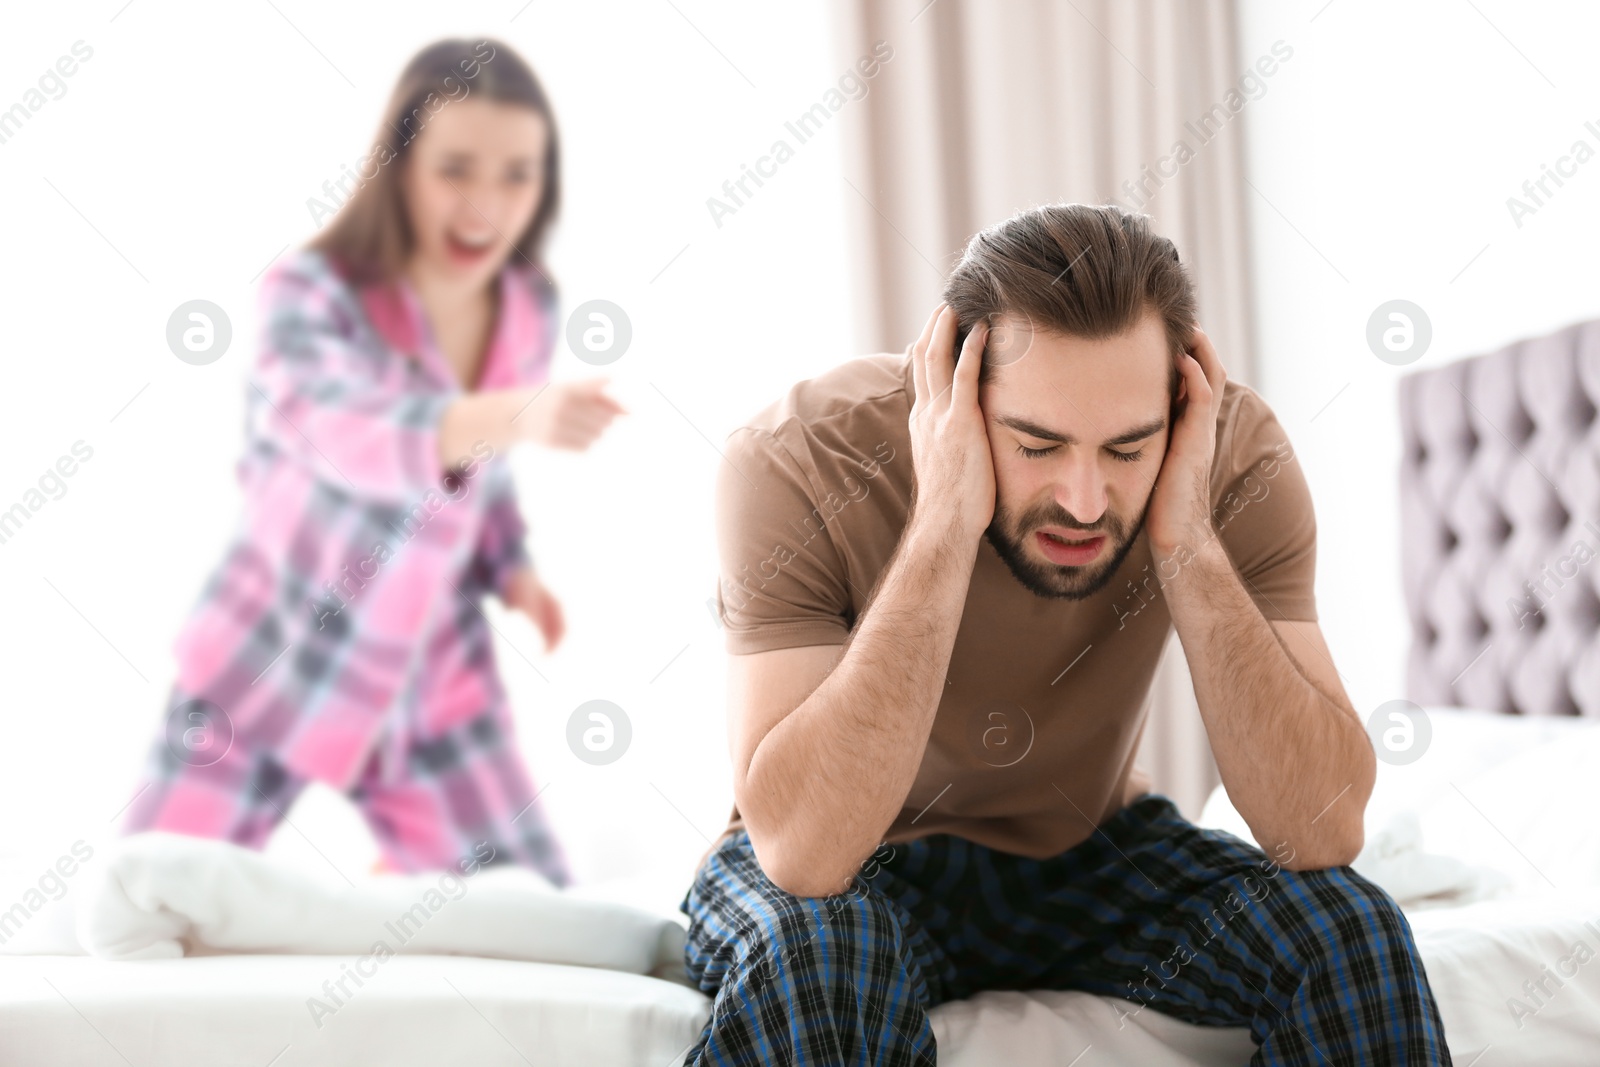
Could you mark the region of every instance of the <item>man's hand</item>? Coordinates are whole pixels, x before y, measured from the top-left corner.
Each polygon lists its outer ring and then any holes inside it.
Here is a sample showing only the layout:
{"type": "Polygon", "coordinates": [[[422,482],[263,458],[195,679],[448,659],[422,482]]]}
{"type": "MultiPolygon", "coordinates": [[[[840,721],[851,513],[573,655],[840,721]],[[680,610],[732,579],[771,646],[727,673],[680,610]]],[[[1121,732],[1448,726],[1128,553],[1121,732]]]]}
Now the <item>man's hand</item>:
{"type": "Polygon", "coordinates": [[[1217,410],[1227,376],[1211,341],[1199,326],[1194,327],[1188,351],[1177,358],[1181,382],[1166,452],[1150,499],[1146,522],[1151,545],[1159,562],[1183,551],[1192,555],[1211,539],[1211,470],[1215,449],[1217,410]]]}
{"type": "Polygon", "coordinates": [[[501,598],[507,608],[521,611],[526,614],[539,630],[544,638],[547,652],[553,651],[563,635],[565,628],[564,617],[559,601],[542,583],[532,568],[522,568],[510,578],[501,598]]]}
{"type": "Polygon", "coordinates": [[[978,397],[978,376],[988,325],[979,322],[968,334],[958,363],[952,356],[958,322],[955,311],[940,303],[928,321],[919,340],[909,350],[916,394],[909,421],[915,480],[911,521],[956,534],[974,546],[993,518],[996,491],[991,450],[978,397]]]}

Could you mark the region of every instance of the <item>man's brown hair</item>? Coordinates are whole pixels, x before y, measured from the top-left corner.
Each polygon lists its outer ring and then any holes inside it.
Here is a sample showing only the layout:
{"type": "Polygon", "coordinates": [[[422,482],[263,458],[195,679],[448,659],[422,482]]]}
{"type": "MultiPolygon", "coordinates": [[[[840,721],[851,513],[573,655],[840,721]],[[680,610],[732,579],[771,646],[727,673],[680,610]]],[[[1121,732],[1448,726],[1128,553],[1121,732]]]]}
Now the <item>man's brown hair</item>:
{"type": "MultiPolygon", "coordinates": [[[[994,324],[1001,312],[1032,323],[1034,329],[1089,339],[1104,339],[1132,329],[1149,308],[1161,316],[1172,356],[1187,349],[1196,318],[1195,286],[1172,241],[1150,230],[1150,217],[1111,205],[1053,204],[1025,210],[972,236],[945,286],[942,299],[958,314],[957,354],[969,331],[979,322],[994,324]]],[[[986,357],[980,369],[980,383],[992,377],[994,361],[986,357]]],[[[1174,362],[1169,388],[1176,397],[1179,378],[1174,362]]]]}

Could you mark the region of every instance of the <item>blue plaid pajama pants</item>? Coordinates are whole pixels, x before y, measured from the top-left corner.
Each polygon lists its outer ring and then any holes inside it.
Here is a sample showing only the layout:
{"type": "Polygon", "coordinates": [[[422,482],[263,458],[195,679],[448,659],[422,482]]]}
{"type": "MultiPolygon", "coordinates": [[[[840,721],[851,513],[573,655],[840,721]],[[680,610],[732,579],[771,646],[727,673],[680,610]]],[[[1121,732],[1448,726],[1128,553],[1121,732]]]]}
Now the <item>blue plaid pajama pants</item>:
{"type": "Polygon", "coordinates": [[[801,898],[778,889],[761,871],[745,830],[729,835],[707,857],[679,907],[690,919],[685,955],[689,976],[713,999],[712,1016],[685,1065],[917,1065],[937,1062],[928,1009],[985,990],[1070,989],[1126,999],[1130,1014],[1147,1008],[1201,1026],[1247,1026],[1257,1046],[1252,1065],[1450,1065],[1442,1023],[1406,919],[1386,892],[1347,867],[1290,872],[1287,845],[1272,856],[1228,833],[1193,826],[1164,795],[1145,794],[1107,820],[1086,841],[1043,861],[1002,852],[945,833],[879,848],[843,894],[801,898]]]}

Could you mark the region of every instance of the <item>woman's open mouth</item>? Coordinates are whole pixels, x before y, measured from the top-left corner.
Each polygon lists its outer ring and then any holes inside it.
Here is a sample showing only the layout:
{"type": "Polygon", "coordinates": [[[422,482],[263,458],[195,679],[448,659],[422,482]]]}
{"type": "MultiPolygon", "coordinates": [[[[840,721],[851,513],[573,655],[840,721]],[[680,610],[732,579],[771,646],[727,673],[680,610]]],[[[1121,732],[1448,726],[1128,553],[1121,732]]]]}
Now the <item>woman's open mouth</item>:
{"type": "Polygon", "coordinates": [[[1034,534],[1036,543],[1047,558],[1056,564],[1078,566],[1092,562],[1100,553],[1106,539],[1104,535],[1095,535],[1079,539],[1070,538],[1064,534],[1049,533],[1041,530],[1034,534]]]}
{"type": "Polygon", "coordinates": [[[453,262],[464,267],[479,264],[491,251],[494,244],[493,234],[479,238],[463,238],[452,232],[446,231],[446,248],[453,262]]]}

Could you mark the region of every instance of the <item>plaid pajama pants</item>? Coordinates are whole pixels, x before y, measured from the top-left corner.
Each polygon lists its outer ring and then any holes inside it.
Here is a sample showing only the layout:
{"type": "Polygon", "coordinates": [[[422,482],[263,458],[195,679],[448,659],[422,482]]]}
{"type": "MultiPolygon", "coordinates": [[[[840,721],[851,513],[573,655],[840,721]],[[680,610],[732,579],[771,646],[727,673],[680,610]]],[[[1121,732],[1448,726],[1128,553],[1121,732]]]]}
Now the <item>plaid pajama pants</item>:
{"type": "Polygon", "coordinates": [[[1056,856],[1038,860],[993,850],[949,834],[880,847],[844,894],[800,898],[778,889],[761,871],[745,830],[729,836],[707,857],[679,908],[691,919],[685,954],[689,975],[713,1000],[712,1016],[685,1065],[911,1065],[937,1062],[927,1009],[989,989],[1074,989],[1126,1000],[1128,1014],[1150,1009],[1202,1026],[1247,1026],[1258,1047],[1251,1064],[1328,1065],[1450,1064],[1442,1023],[1405,918],[1389,896],[1348,867],[1295,872],[1231,834],[1195,827],[1163,795],[1145,794],[1102,824],[1092,837],[1056,856]]]}
{"type": "MultiPolygon", "coordinates": [[[[409,732],[398,740],[403,771],[390,782],[381,771],[381,758],[376,751],[348,795],[364,815],[389,865],[407,873],[443,870],[477,854],[476,845],[487,841],[495,850],[485,865],[512,863],[533,868],[561,888],[572,883],[567,859],[545,817],[514,739],[506,708],[495,707],[428,737],[409,732]]],[[[158,737],[120,832],[160,830],[226,840],[259,850],[309,781],[287,771],[271,752],[236,741],[220,759],[203,766],[179,760],[165,735],[158,737]]],[[[175,691],[170,705],[177,707],[185,698],[175,691]]]]}

